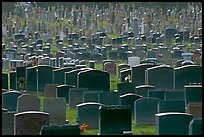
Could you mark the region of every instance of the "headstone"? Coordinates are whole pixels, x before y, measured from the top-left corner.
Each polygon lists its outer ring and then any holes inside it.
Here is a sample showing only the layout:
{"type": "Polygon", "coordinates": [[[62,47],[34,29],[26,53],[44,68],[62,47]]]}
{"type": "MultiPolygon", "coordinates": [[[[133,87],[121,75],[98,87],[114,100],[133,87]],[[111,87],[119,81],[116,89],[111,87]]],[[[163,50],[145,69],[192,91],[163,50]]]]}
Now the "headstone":
{"type": "Polygon", "coordinates": [[[187,105],[189,103],[198,102],[202,102],[202,85],[185,85],[184,88],[184,92],[185,104],[187,105]]]}
{"type": "Polygon", "coordinates": [[[49,114],[47,113],[35,111],[26,111],[28,112],[23,112],[15,114],[14,115],[14,135],[39,135],[41,127],[44,125],[49,125],[49,114]]]}
{"type": "Polygon", "coordinates": [[[108,91],[110,91],[109,73],[108,72],[104,72],[99,70],[86,70],[88,71],[79,72],[78,75],[78,83],[77,87],[82,88],[88,88],[90,90],[108,91]]]}
{"type": "Polygon", "coordinates": [[[9,111],[16,111],[17,107],[17,98],[22,94],[20,92],[16,91],[8,91],[10,92],[6,92],[2,94],[2,107],[8,110],[9,111]]]}
{"type": "Polygon", "coordinates": [[[16,81],[16,71],[11,71],[10,74],[10,89],[16,90],[17,89],[16,86],[17,82],[16,81]]]}
{"type": "Polygon", "coordinates": [[[157,99],[164,100],[164,96],[165,90],[155,89],[152,89],[148,90],[148,97],[159,98],[157,99]]]}
{"type": "Polygon", "coordinates": [[[160,65],[162,66],[156,66],[151,68],[147,68],[145,72],[145,83],[148,84],[152,85],[156,88],[161,89],[173,89],[174,75],[174,69],[172,67],[164,65],[160,65]]]}
{"type": "Polygon", "coordinates": [[[184,100],[182,101],[186,100],[184,98],[184,91],[180,90],[181,91],[169,91],[167,90],[164,94],[164,100],[184,100]]]}
{"type": "Polygon", "coordinates": [[[128,64],[130,65],[130,69],[131,68],[136,65],[139,65],[140,63],[140,58],[135,56],[136,57],[129,57],[128,60],[128,64]]]}
{"type": "Polygon", "coordinates": [[[77,69],[67,72],[65,72],[65,79],[64,83],[68,85],[71,85],[77,87],[77,77],[79,72],[84,71],[89,69],[87,68],[83,68],[85,69],[77,69]]]}
{"type": "Polygon", "coordinates": [[[80,130],[79,125],[43,125],[40,131],[40,135],[80,135],[80,130]]]}
{"type": "Polygon", "coordinates": [[[46,84],[44,90],[44,97],[56,97],[56,87],[60,84],[46,84]]]}
{"type": "Polygon", "coordinates": [[[187,135],[202,135],[202,118],[200,119],[192,119],[189,125],[189,134],[187,135]]]}
{"type": "Polygon", "coordinates": [[[111,75],[115,75],[116,73],[116,64],[113,62],[106,62],[104,65],[104,71],[106,71],[111,75]]]}
{"type": "Polygon", "coordinates": [[[49,113],[49,123],[50,125],[65,124],[66,120],[66,99],[63,97],[44,97],[42,104],[42,111],[48,113],[49,113]]]}
{"type": "Polygon", "coordinates": [[[120,82],[118,83],[117,84],[117,92],[121,95],[123,95],[127,93],[135,93],[135,88],[132,82],[120,82]]]}
{"type": "Polygon", "coordinates": [[[176,112],[168,112],[166,113],[161,113],[155,114],[155,121],[156,131],[156,135],[188,135],[188,126],[190,122],[193,118],[192,115],[184,113],[176,112]],[[174,124],[171,123],[173,122],[174,124]]]}
{"type": "Polygon", "coordinates": [[[33,67],[27,67],[26,70],[26,90],[27,92],[32,91],[37,91],[37,67],[35,66],[33,67]]]}
{"type": "Polygon", "coordinates": [[[51,84],[52,82],[52,80],[53,68],[49,66],[41,65],[39,67],[38,65],[37,76],[38,78],[37,79],[38,91],[40,92],[44,91],[44,89],[46,84],[51,84]]]}
{"type": "Polygon", "coordinates": [[[100,107],[99,110],[99,134],[102,135],[119,135],[123,134],[124,131],[132,131],[131,114],[131,110],[129,106],[112,106],[108,107],[100,107]]]}
{"type": "Polygon", "coordinates": [[[131,107],[131,112],[133,116],[134,114],[134,102],[138,99],[142,98],[142,96],[132,93],[126,93],[128,94],[121,95],[119,99],[119,105],[127,105],[131,107]]]}
{"type": "Polygon", "coordinates": [[[22,94],[22,95],[18,97],[17,102],[17,110],[16,110],[19,114],[19,112],[32,111],[40,111],[40,100],[37,96],[30,94],[22,94]]]}
{"type": "Polygon", "coordinates": [[[131,77],[132,83],[135,85],[133,86],[137,86],[145,84],[145,70],[148,68],[155,67],[155,65],[151,64],[138,64],[140,65],[136,65],[132,67],[131,72],[131,77]]]}
{"type": "Polygon", "coordinates": [[[68,85],[60,85],[56,86],[56,97],[65,97],[66,99],[66,103],[69,103],[69,92],[70,88],[74,88],[74,86],[68,85]]]}
{"type": "Polygon", "coordinates": [[[2,113],[2,135],[14,135],[14,114],[17,112],[4,112],[6,113],[2,113]]]}
{"type": "Polygon", "coordinates": [[[76,108],[76,115],[78,122],[78,124],[82,125],[84,124],[88,126],[88,129],[95,129],[99,128],[99,108],[100,106],[104,106],[103,104],[94,102],[89,102],[85,103],[82,103],[77,105],[76,108]]]}
{"type": "Polygon", "coordinates": [[[183,66],[176,68],[174,68],[175,81],[174,84],[174,89],[184,89],[184,85],[187,85],[191,83],[202,83],[202,68],[201,66],[193,65],[185,65],[187,66],[183,66]]]}
{"type": "Polygon", "coordinates": [[[173,100],[165,101],[161,100],[160,102],[159,100],[158,107],[158,113],[173,112],[178,112],[185,113],[185,101],[179,100],[173,100]]]}
{"type": "Polygon", "coordinates": [[[82,103],[83,103],[83,95],[85,91],[88,91],[88,88],[70,88],[69,93],[69,108],[76,108],[76,105],[82,103]]]}
{"type": "Polygon", "coordinates": [[[186,107],[187,108],[186,111],[187,113],[192,114],[192,115],[194,119],[201,118],[202,118],[202,103],[201,102],[199,103],[188,103],[186,107]]]}
{"type": "Polygon", "coordinates": [[[2,89],[8,89],[8,74],[4,73],[2,73],[2,89]]]}
{"type": "Polygon", "coordinates": [[[134,103],[134,124],[137,125],[142,125],[140,124],[149,125],[154,125],[155,123],[155,115],[157,112],[157,107],[158,103],[160,100],[156,98],[148,97],[142,97],[144,98],[137,99],[134,103]]]}
{"type": "Polygon", "coordinates": [[[119,94],[116,92],[101,92],[100,94],[99,92],[98,99],[99,103],[106,105],[119,105],[119,94]]]}
{"type": "Polygon", "coordinates": [[[139,19],[136,17],[134,17],[133,20],[133,24],[134,36],[136,39],[139,35],[139,19]]]}
{"type": "Polygon", "coordinates": [[[154,89],[154,86],[150,85],[139,85],[141,86],[136,86],[135,89],[136,94],[140,95],[144,97],[148,97],[148,90],[153,89],[154,89]]]}
{"type": "Polygon", "coordinates": [[[88,92],[84,92],[83,97],[83,101],[84,103],[89,102],[94,102],[99,103],[99,98],[98,100],[99,93],[104,92],[102,91],[86,91],[88,92]]]}

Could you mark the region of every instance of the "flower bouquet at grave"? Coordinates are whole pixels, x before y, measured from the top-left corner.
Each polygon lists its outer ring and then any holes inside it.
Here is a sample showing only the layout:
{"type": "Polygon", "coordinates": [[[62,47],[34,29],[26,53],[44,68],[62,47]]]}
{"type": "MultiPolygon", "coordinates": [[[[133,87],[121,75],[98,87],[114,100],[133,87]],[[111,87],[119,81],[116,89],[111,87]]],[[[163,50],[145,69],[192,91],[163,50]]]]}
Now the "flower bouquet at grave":
{"type": "Polygon", "coordinates": [[[16,71],[16,67],[12,67],[11,66],[10,71],[16,71]]]}
{"type": "Polygon", "coordinates": [[[88,125],[84,124],[80,125],[79,124],[80,132],[83,132],[87,130],[88,125]]]}
{"type": "Polygon", "coordinates": [[[25,78],[21,77],[20,77],[17,83],[17,90],[22,91],[26,90],[25,89],[25,78]]]}
{"type": "Polygon", "coordinates": [[[131,82],[131,76],[129,74],[126,78],[125,76],[125,81],[127,82],[131,82]]]}

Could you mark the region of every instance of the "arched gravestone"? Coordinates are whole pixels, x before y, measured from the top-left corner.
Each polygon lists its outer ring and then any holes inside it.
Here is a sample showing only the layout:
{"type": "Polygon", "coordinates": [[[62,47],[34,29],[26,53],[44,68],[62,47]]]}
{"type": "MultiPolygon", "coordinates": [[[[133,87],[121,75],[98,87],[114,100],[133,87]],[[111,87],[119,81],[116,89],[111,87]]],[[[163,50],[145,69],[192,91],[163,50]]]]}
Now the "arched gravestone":
{"type": "Polygon", "coordinates": [[[17,98],[17,112],[33,111],[40,111],[40,100],[37,96],[30,94],[23,94],[17,98]]]}
{"type": "Polygon", "coordinates": [[[190,122],[193,118],[193,116],[189,114],[185,113],[175,112],[169,112],[167,113],[161,113],[155,114],[155,121],[156,131],[156,135],[188,135],[189,131],[189,126],[190,122]]]}
{"type": "Polygon", "coordinates": [[[26,88],[26,67],[17,67],[16,71],[17,83],[17,90],[25,90],[26,88]],[[22,86],[21,85],[20,83],[23,83],[20,81],[23,81],[24,82],[22,86]]]}
{"type": "Polygon", "coordinates": [[[78,75],[78,80],[77,87],[82,88],[88,88],[90,90],[96,90],[108,92],[110,91],[110,77],[108,72],[104,72],[99,70],[86,70],[88,71],[79,72],[78,75]]]}
{"type": "Polygon", "coordinates": [[[103,62],[103,72],[105,69],[104,67],[105,63],[114,63],[114,60],[103,60],[102,64],[103,62]]]}
{"type": "Polygon", "coordinates": [[[66,103],[69,103],[69,92],[70,88],[74,88],[74,86],[68,85],[58,85],[56,88],[56,97],[65,97],[66,99],[66,103]]]}
{"type": "Polygon", "coordinates": [[[155,87],[153,88],[162,89],[173,89],[174,73],[174,69],[171,67],[166,65],[162,65],[160,66],[156,66],[151,68],[147,68],[145,72],[145,83],[148,84],[152,85],[155,87]]]}
{"type": "Polygon", "coordinates": [[[26,90],[27,92],[32,91],[37,91],[37,66],[33,66],[35,67],[27,67],[26,70],[26,90]]]}
{"type": "Polygon", "coordinates": [[[43,125],[40,131],[40,135],[80,135],[80,130],[79,125],[48,125],[50,126],[46,125],[43,125]]]}
{"type": "Polygon", "coordinates": [[[119,99],[119,105],[127,105],[131,106],[131,110],[133,116],[134,113],[134,102],[138,99],[142,98],[142,96],[132,93],[126,93],[128,94],[121,95],[119,99]]]}
{"type": "Polygon", "coordinates": [[[174,74],[175,80],[174,85],[174,89],[184,89],[184,85],[189,85],[191,83],[202,83],[202,66],[192,65],[185,65],[187,66],[182,66],[174,69],[174,74]]]}
{"type": "Polygon", "coordinates": [[[67,68],[62,68],[53,70],[53,83],[58,84],[64,84],[65,74],[65,72],[67,72],[71,71],[75,69],[75,67],[65,67],[67,68]]]}
{"type": "Polygon", "coordinates": [[[141,64],[133,66],[131,70],[131,77],[132,83],[136,86],[142,85],[145,84],[145,71],[148,67],[149,68],[157,66],[153,64],[149,64],[145,63],[146,64],[141,64]]]}
{"type": "Polygon", "coordinates": [[[2,89],[8,89],[8,74],[4,73],[2,73],[2,89]]]}
{"type": "Polygon", "coordinates": [[[124,131],[132,131],[131,110],[130,106],[101,106],[99,109],[99,134],[102,135],[119,135],[123,134],[124,131]]]}
{"type": "Polygon", "coordinates": [[[120,78],[120,82],[125,82],[125,78],[128,77],[128,74],[131,78],[131,69],[124,69],[126,70],[122,70],[118,73],[120,73],[119,77],[120,75],[119,80],[120,78]]]}
{"type": "Polygon", "coordinates": [[[134,103],[134,123],[135,125],[144,124],[146,125],[153,124],[154,126],[155,122],[155,115],[157,112],[157,107],[158,103],[160,100],[156,98],[148,97],[142,97],[144,98],[137,99],[134,103]]]}
{"type": "Polygon", "coordinates": [[[15,114],[14,115],[14,135],[39,135],[41,127],[44,125],[49,125],[49,114],[44,112],[34,111],[26,111],[28,112],[23,112],[15,114]]]}
{"type": "Polygon", "coordinates": [[[10,89],[16,90],[17,88],[16,89],[17,84],[16,80],[17,82],[16,75],[16,71],[11,71],[10,74],[10,89]]]}
{"type": "Polygon", "coordinates": [[[79,72],[87,70],[92,70],[89,68],[80,68],[82,69],[77,69],[67,72],[65,72],[65,82],[64,83],[68,85],[72,85],[76,87],[77,87],[77,76],[79,72]]]}
{"type": "Polygon", "coordinates": [[[8,91],[10,92],[6,92],[2,94],[2,107],[8,110],[9,111],[16,111],[17,105],[17,98],[21,95],[23,95],[19,92],[15,91],[8,91]]]}
{"type": "Polygon", "coordinates": [[[53,69],[54,68],[49,66],[43,65],[39,65],[37,69],[38,69],[37,72],[37,76],[38,90],[39,91],[41,92],[44,91],[44,88],[46,84],[51,84],[52,82],[53,69]]]}
{"type": "Polygon", "coordinates": [[[85,103],[82,103],[77,105],[76,108],[76,117],[79,124],[81,125],[85,124],[88,125],[88,129],[95,129],[99,128],[99,122],[98,124],[99,118],[99,108],[100,106],[104,106],[103,104],[94,102],[89,102],[85,103]]]}

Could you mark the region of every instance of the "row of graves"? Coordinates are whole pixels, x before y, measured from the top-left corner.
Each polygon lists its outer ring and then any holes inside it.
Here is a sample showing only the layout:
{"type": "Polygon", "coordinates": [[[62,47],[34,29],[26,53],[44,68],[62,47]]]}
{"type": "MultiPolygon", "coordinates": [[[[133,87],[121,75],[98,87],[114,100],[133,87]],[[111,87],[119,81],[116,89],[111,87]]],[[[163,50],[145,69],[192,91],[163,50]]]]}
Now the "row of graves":
{"type": "MultiPolygon", "coordinates": [[[[3,27],[2,33],[8,36],[2,44],[2,68],[6,70],[6,74],[2,72],[2,135],[68,135],[81,135],[81,128],[86,127],[89,129],[98,129],[98,135],[109,135],[132,134],[132,125],[154,125],[156,130],[155,135],[189,135],[202,134],[202,64],[198,61],[202,59],[202,29],[196,26],[195,33],[191,33],[193,27],[182,29],[178,29],[171,24],[166,28],[164,32],[145,28],[148,33],[144,33],[139,29],[141,16],[133,18],[133,13],[130,18],[132,18],[131,25],[135,26],[131,31],[128,29],[117,38],[109,38],[105,31],[100,31],[95,27],[96,33],[88,35],[82,30],[75,32],[69,30],[72,25],[68,25],[61,30],[57,30],[54,39],[49,31],[44,31],[47,27],[39,23],[39,29],[34,29],[29,34],[19,29],[20,24],[17,21],[16,26],[3,27]],[[66,108],[71,109],[76,109],[76,123],[71,125],[66,117],[66,108]],[[115,75],[120,80],[117,84],[117,89],[113,91],[110,90],[110,75],[115,75]],[[95,63],[103,64],[103,69],[99,70],[95,69],[95,63]],[[36,93],[43,94],[42,106],[40,100],[36,93]],[[191,52],[184,43],[189,42],[192,47],[191,52]],[[116,60],[124,60],[124,64],[116,64],[116,60]],[[169,41],[177,43],[174,45],[170,44],[163,45],[169,41]],[[54,53],[52,48],[54,44],[54,53]],[[152,45],[150,49],[149,44],[152,45]]],[[[73,26],[77,26],[78,18],[76,10],[70,15],[73,19],[73,26]]],[[[110,12],[113,18],[117,17],[114,10],[110,8],[106,13],[110,12]]],[[[31,15],[37,18],[41,18],[40,14],[35,13],[31,15]]],[[[109,19],[112,25],[118,26],[113,19],[109,19]]],[[[169,17],[174,17],[174,12],[169,12],[169,17]]],[[[91,28],[91,23],[87,21],[87,28],[91,28]]],[[[187,17],[184,15],[185,23],[188,24],[187,17]]],[[[103,15],[90,14],[99,17],[103,15]]],[[[193,24],[197,24],[198,18],[194,17],[197,19],[193,24]]],[[[50,18],[56,16],[47,16],[46,19],[50,18]]],[[[151,18],[158,21],[158,18],[151,18]]],[[[111,30],[111,24],[108,29],[111,30]]],[[[147,24],[147,20],[143,23],[147,24]]]]}
{"type": "Polygon", "coordinates": [[[187,135],[202,134],[202,66],[194,65],[185,65],[174,68],[168,65],[160,65],[152,63],[139,63],[137,58],[130,57],[127,64],[119,64],[118,67],[113,60],[103,60],[103,70],[98,70],[94,69],[94,61],[90,61],[89,66],[83,65],[58,68],[47,65],[40,65],[31,67],[27,66],[23,67],[17,67],[16,71],[12,71],[8,74],[2,73],[2,128],[3,134],[26,135],[66,134],[81,134],[80,127],[88,125],[87,129],[99,129],[98,135],[123,134],[132,134],[132,123],[134,126],[141,125],[155,125],[156,135],[171,135],[176,134],[187,135]],[[66,119],[66,108],[71,109],[76,109],[76,125],[69,124],[69,119],[66,119]],[[120,81],[117,85],[117,90],[110,92],[110,75],[118,75],[120,81]],[[39,99],[36,95],[38,92],[44,95],[42,106],[39,99]],[[23,86],[21,88],[17,87],[19,79],[24,80],[19,86],[23,86]],[[41,112],[39,108],[43,107],[41,112]]]}

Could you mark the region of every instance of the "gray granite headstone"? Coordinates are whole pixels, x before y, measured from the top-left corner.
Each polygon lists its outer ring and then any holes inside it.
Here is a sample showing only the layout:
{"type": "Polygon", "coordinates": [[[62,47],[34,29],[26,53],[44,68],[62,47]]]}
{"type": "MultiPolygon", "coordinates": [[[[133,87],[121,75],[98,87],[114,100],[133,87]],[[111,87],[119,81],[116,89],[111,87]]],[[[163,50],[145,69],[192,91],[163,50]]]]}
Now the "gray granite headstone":
{"type": "Polygon", "coordinates": [[[44,112],[34,111],[26,111],[28,112],[23,112],[15,114],[14,115],[14,135],[39,135],[41,127],[44,125],[49,125],[49,114],[44,112]]]}
{"type": "Polygon", "coordinates": [[[44,93],[44,97],[56,97],[56,87],[60,84],[46,84],[45,86],[44,93]]]}
{"type": "Polygon", "coordinates": [[[17,112],[33,111],[40,111],[40,100],[37,96],[30,94],[22,94],[22,95],[18,97],[17,102],[17,112]]]}
{"type": "Polygon", "coordinates": [[[69,93],[69,108],[76,108],[76,105],[82,103],[83,103],[83,95],[85,91],[88,91],[88,88],[70,88],[69,93]]]}
{"type": "Polygon", "coordinates": [[[14,114],[17,112],[4,112],[6,113],[2,113],[2,135],[14,135],[14,114]]]}
{"type": "Polygon", "coordinates": [[[49,113],[49,123],[50,125],[59,124],[65,124],[66,120],[66,99],[63,97],[44,97],[42,104],[42,111],[48,113],[49,113]]]}

